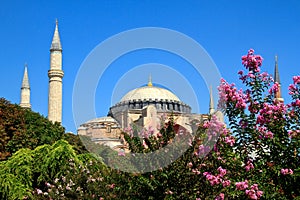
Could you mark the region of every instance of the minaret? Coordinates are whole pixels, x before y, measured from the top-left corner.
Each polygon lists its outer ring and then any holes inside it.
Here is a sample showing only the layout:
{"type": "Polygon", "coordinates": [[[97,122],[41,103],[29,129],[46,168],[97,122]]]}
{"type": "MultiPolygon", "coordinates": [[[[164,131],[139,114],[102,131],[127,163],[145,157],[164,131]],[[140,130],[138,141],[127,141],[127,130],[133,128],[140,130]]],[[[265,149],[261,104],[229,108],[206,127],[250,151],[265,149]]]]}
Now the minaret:
{"type": "Polygon", "coordinates": [[[214,102],[212,92],[212,86],[210,86],[210,95],[209,110],[209,114],[212,115],[215,111],[214,106],[214,102]]]}
{"type": "Polygon", "coordinates": [[[275,62],[274,77],[274,81],[276,84],[276,81],[279,85],[279,89],[277,93],[275,95],[275,99],[283,102],[284,100],[281,95],[281,86],[279,73],[278,66],[278,58],[276,54],[275,58],[275,62]]]}
{"type": "Polygon", "coordinates": [[[31,108],[30,99],[30,88],[27,69],[27,64],[25,64],[25,68],[23,78],[21,89],[21,93],[20,106],[24,108],[31,108]]]}
{"type": "Polygon", "coordinates": [[[61,122],[62,120],[62,79],[64,75],[64,73],[62,70],[62,48],[59,35],[58,26],[58,22],[56,19],[56,25],[52,42],[50,50],[50,70],[48,71],[49,83],[48,104],[48,119],[53,122],[61,122]]]}

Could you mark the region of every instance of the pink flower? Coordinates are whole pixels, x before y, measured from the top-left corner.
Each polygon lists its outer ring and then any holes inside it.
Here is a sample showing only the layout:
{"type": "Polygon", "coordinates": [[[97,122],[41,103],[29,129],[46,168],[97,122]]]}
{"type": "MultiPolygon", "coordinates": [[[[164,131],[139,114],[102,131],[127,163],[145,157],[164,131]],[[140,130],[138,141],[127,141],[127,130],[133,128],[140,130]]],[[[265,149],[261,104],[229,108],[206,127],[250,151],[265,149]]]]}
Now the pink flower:
{"type": "Polygon", "coordinates": [[[258,198],[255,191],[251,189],[252,190],[246,190],[245,192],[246,194],[250,199],[257,200],[258,198]]]}
{"type": "Polygon", "coordinates": [[[262,126],[267,123],[277,121],[275,122],[280,122],[285,119],[284,116],[284,115],[286,112],[287,108],[284,104],[284,103],[279,101],[275,101],[271,104],[265,103],[263,104],[263,108],[259,110],[259,114],[257,117],[257,121],[256,123],[261,125],[262,126]]]}
{"type": "Polygon", "coordinates": [[[205,176],[210,175],[210,172],[204,172],[203,175],[205,176]]]}
{"type": "Polygon", "coordinates": [[[281,171],[281,174],[285,175],[288,174],[288,169],[281,169],[280,173],[281,171]]]}
{"type": "Polygon", "coordinates": [[[280,170],[281,174],[286,175],[290,174],[291,176],[293,174],[293,170],[291,169],[282,169],[280,170]]]}
{"type": "Polygon", "coordinates": [[[254,50],[252,49],[251,48],[248,52],[248,54],[244,56],[242,56],[242,63],[245,67],[251,71],[258,72],[261,70],[259,68],[262,64],[263,57],[262,59],[262,57],[258,55],[254,55],[254,50]]]}
{"type": "Polygon", "coordinates": [[[199,175],[201,172],[197,169],[192,169],[192,171],[195,175],[199,175]]]}
{"type": "Polygon", "coordinates": [[[115,184],[114,183],[110,185],[109,188],[113,189],[114,187],[115,189],[115,184]]]}
{"type": "Polygon", "coordinates": [[[230,185],[231,181],[230,180],[226,180],[222,182],[223,187],[226,187],[230,185]]]}
{"type": "Polygon", "coordinates": [[[224,200],[224,193],[220,193],[215,199],[216,200],[224,200]]]}
{"type": "Polygon", "coordinates": [[[203,174],[210,183],[212,187],[213,186],[216,185],[220,183],[220,178],[216,176],[209,174],[211,173],[206,172],[204,173],[203,174]]]}
{"type": "Polygon", "coordinates": [[[227,171],[225,168],[224,170],[221,166],[217,169],[220,174],[220,177],[222,177],[226,175],[227,171]]]}
{"type": "Polygon", "coordinates": [[[290,84],[288,88],[290,92],[288,93],[291,95],[295,95],[299,94],[299,92],[296,85],[294,84],[290,84]]]}
{"type": "Polygon", "coordinates": [[[237,182],[235,183],[237,191],[238,190],[244,190],[248,188],[248,181],[246,180],[243,182],[237,182]]]}
{"type": "Polygon", "coordinates": [[[270,131],[269,131],[265,133],[265,137],[267,138],[271,138],[272,140],[273,136],[273,133],[270,131]]]}
{"type": "Polygon", "coordinates": [[[230,137],[225,137],[225,143],[228,144],[230,145],[228,146],[233,146],[235,142],[235,138],[232,136],[228,136],[230,137]]]}
{"type": "Polygon", "coordinates": [[[263,191],[259,191],[259,189],[256,193],[257,197],[259,198],[263,195],[263,191]]]}
{"type": "Polygon", "coordinates": [[[294,76],[293,79],[295,85],[300,83],[300,76],[294,76]]]}
{"type": "Polygon", "coordinates": [[[228,83],[223,79],[221,79],[221,82],[219,87],[218,87],[220,99],[219,98],[218,107],[221,109],[226,109],[226,106],[228,102],[232,102],[235,106],[236,108],[241,109],[245,109],[246,107],[246,96],[241,89],[239,90],[237,90],[234,86],[234,84],[230,84],[228,83]]]}
{"type": "Polygon", "coordinates": [[[300,107],[300,100],[298,99],[296,99],[295,102],[293,102],[290,104],[294,107],[300,107]]]}
{"type": "Polygon", "coordinates": [[[192,168],[193,165],[192,162],[189,162],[188,165],[189,168],[192,168]]]}
{"type": "Polygon", "coordinates": [[[269,94],[272,94],[270,95],[277,93],[279,90],[279,83],[275,82],[269,90],[269,94]]]}
{"type": "Polygon", "coordinates": [[[252,169],[254,169],[254,167],[251,161],[248,161],[245,167],[245,168],[247,172],[251,170],[252,169]]]}
{"type": "Polygon", "coordinates": [[[260,198],[262,196],[263,192],[258,190],[258,184],[253,184],[250,188],[252,189],[248,190],[245,190],[245,194],[251,199],[255,200],[260,198]]]}

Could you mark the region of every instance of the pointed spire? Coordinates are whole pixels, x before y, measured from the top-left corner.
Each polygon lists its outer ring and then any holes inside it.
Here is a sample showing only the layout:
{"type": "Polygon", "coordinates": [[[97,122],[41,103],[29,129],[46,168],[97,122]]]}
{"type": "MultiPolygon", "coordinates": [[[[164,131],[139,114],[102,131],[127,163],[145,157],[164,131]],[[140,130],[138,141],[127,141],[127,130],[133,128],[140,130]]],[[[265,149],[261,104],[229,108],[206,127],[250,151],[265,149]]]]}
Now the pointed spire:
{"type": "Polygon", "coordinates": [[[275,63],[274,78],[274,82],[276,82],[280,84],[280,80],[278,66],[278,57],[276,54],[275,59],[275,63]]]}
{"type": "Polygon", "coordinates": [[[62,51],[62,47],[61,45],[59,33],[58,28],[58,21],[56,18],[56,24],[54,33],[51,46],[50,51],[59,50],[57,51],[62,51]]]}
{"type": "Polygon", "coordinates": [[[28,75],[27,69],[27,65],[25,62],[25,67],[22,83],[21,90],[21,94],[20,103],[19,105],[24,108],[31,108],[30,99],[30,89],[28,75]]]}
{"type": "Polygon", "coordinates": [[[30,89],[29,81],[28,76],[27,68],[27,64],[25,63],[24,67],[25,67],[23,78],[22,83],[22,88],[21,86],[22,90],[24,88],[30,89]]]}
{"type": "Polygon", "coordinates": [[[283,102],[284,100],[281,95],[281,86],[279,73],[278,66],[278,57],[276,54],[275,58],[275,62],[274,77],[274,82],[279,84],[279,88],[275,95],[275,99],[280,101],[283,102]]]}
{"type": "Polygon", "coordinates": [[[214,103],[212,91],[212,86],[210,86],[210,95],[209,110],[209,114],[213,114],[215,111],[214,107],[214,103]]]}
{"type": "Polygon", "coordinates": [[[150,73],[148,81],[148,85],[149,87],[153,86],[152,82],[152,78],[150,73]]]}

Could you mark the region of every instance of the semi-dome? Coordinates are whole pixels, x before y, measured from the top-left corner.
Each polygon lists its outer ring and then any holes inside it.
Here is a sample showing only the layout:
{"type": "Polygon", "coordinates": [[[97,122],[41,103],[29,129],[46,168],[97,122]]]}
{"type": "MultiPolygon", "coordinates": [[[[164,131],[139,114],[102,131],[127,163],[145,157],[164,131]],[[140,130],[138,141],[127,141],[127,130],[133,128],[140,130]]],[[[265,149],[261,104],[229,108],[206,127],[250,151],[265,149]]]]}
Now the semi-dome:
{"type": "Polygon", "coordinates": [[[120,102],[126,101],[141,100],[155,100],[155,99],[159,100],[163,100],[180,101],[180,100],[175,94],[168,90],[160,87],[153,86],[149,84],[146,86],[134,89],[130,91],[124,96],[123,97],[120,102]]]}

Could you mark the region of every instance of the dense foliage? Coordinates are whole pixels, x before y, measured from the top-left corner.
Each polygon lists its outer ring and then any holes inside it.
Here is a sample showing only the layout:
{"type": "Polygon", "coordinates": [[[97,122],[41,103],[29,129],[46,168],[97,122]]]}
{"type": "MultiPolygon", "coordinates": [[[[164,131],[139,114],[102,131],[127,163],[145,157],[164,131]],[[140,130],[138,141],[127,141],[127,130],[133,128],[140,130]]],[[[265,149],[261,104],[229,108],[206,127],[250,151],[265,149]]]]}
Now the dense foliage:
{"type": "Polygon", "coordinates": [[[52,144],[63,136],[64,132],[64,128],[58,123],[53,124],[44,117],[37,113],[33,112],[29,109],[25,109],[15,104],[12,104],[8,101],[3,98],[0,98],[0,160],[4,160],[8,157],[13,153],[22,148],[26,148],[33,149],[40,145],[47,144],[52,144]]]}
{"type": "Polygon", "coordinates": [[[111,188],[110,179],[110,171],[101,160],[97,159],[92,154],[76,154],[72,146],[62,139],[51,145],[42,145],[33,150],[25,148],[19,150],[11,157],[6,161],[0,162],[0,199],[53,199],[91,199],[98,197],[105,196],[107,200],[111,195],[108,188],[111,188]],[[95,196],[95,190],[100,192],[95,196]]]}

